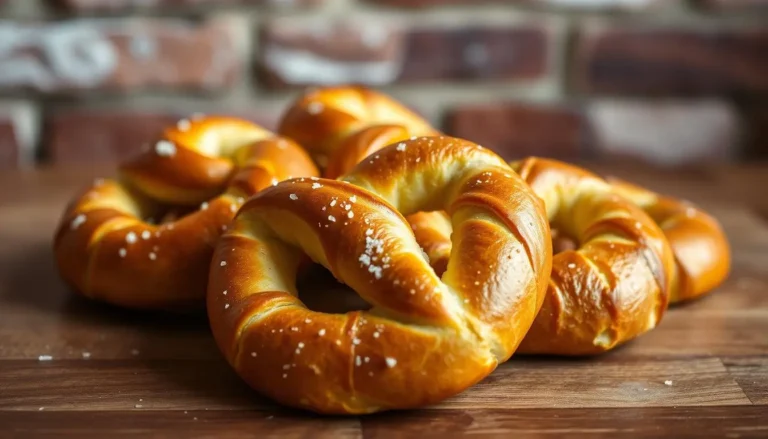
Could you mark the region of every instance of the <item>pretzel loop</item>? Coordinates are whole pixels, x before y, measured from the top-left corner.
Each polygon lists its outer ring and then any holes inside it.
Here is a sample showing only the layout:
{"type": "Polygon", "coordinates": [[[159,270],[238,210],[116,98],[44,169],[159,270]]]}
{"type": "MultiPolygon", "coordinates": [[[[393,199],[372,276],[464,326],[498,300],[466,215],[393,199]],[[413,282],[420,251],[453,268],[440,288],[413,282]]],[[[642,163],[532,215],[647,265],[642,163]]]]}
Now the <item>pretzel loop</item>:
{"type": "Polygon", "coordinates": [[[212,265],[208,297],[209,320],[217,341],[229,362],[252,387],[284,404],[327,413],[357,413],[419,406],[442,400],[471,386],[512,355],[541,305],[551,262],[547,223],[541,203],[499,157],[469,142],[447,138],[432,139],[420,138],[383,149],[374,163],[362,164],[341,180],[290,180],[260,193],[245,205],[217,247],[212,265]],[[374,306],[371,310],[340,315],[309,311],[296,296],[295,277],[302,250],[374,306]],[[455,249],[441,280],[428,265],[403,214],[426,209],[443,209],[451,213],[455,249]]]}
{"type": "Polygon", "coordinates": [[[84,295],[126,307],[182,310],[203,306],[208,269],[215,242],[247,197],[290,176],[317,175],[317,170],[306,153],[292,141],[279,138],[251,123],[234,119],[211,117],[180,123],[179,127],[167,130],[154,147],[120,166],[120,177],[96,182],[67,206],[53,242],[59,272],[67,282],[84,295]]]}

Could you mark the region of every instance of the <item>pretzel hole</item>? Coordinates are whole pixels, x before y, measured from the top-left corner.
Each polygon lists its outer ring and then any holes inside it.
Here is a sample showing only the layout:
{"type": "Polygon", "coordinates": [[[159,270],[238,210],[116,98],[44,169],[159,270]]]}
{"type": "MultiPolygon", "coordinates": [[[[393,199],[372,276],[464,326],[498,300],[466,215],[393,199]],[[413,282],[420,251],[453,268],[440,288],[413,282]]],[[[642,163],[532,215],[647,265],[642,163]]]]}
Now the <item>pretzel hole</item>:
{"type": "Polygon", "coordinates": [[[336,314],[342,314],[354,311],[366,311],[371,309],[372,305],[365,301],[351,288],[335,279],[329,270],[319,264],[313,264],[307,267],[305,273],[297,279],[297,287],[300,299],[308,309],[317,312],[336,314]]]}
{"type": "Polygon", "coordinates": [[[580,244],[577,239],[563,231],[554,227],[551,229],[553,252],[555,254],[561,253],[567,251],[572,251],[578,249],[580,244]]]}

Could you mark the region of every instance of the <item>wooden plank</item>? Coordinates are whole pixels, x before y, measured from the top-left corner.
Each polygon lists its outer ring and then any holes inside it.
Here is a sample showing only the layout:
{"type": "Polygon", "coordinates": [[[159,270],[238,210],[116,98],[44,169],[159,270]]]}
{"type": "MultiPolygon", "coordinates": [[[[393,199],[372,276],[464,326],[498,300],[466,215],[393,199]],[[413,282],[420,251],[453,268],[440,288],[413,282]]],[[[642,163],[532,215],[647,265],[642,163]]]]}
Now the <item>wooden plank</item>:
{"type": "Polygon", "coordinates": [[[462,436],[530,438],[550,437],[585,438],[612,438],[616,437],[645,438],[669,437],[679,439],[683,438],[764,437],[768,434],[768,414],[764,407],[745,406],[739,407],[682,407],[614,409],[594,408],[576,408],[565,411],[554,409],[485,410],[481,409],[459,410],[429,410],[391,413],[364,418],[362,422],[364,438],[369,439],[387,439],[391,437],[449,437],[462,436]]]}
{"type": "Polygon", "coordinates": [[[362,437],[359,419],[349,417],[326,418],[287,411],[176,411],[119,411],[97,412],[6,412],[0,411],[0,423],[3,427],[0,435],[5,438],[29,439],[35,437],[48,437],[82,439],[124,438],[131,437],[144,438],[148,437],[173,439],[182,438],[214,438],[219,439],[307,437],[337,439],[356,439],[362,437]]]}
{"type": "MultiPolygon", "coordinates": [[[[578,361],[531,359],[514,359],[501,367],[485,380],[463,393],[440,404],[435,408],[514,408],[645,407],[702,405],[747,405],[752,403],[729,375],[721,362],[713,358],[674,360],[660,358],[646,361],[611,359],[578,361]]],[[[145,410],[183,409],[188,410],[256,409],[275,407],[272,403],[250,391],[222,361],[61,361],[43,362],[6,360],[0,362],[1,387],[0,410],[36,410],[41,406],[48,410],[127,410],[138,404],[145,410]],[[45,382],[44,391],[39,385],[45,382]]]]}
{"type": "Polygon", "coordinates": [[[741,357],[739,358],[725,358],[724,362],[729,372],[744,391],[748,398],[756,405],[768,405],[768,357],[741,357]]]}
{"type": "Polygon", "coordinates": [[[436,408],[530,408],[641,407],[727,405],[745,405],[751,402],[728,374],[722,363],[716,358],[694,358],[683,360],[671,360],[664,358],[641,360],[626,360],[605,358],[600,359],[578,360],[517,358],[500,367],[494,374],[468,391],[441,404],[436,408]]]}
{"type": "Polygon", "coordinates": [[[274,408],[273,404],[255,393],[239,379],[223,360],[211,361],[178,360],[174,361],[93,361],[71,360],[43,362],[6,360],[0,362],[0,410],[38,410],[41,406],[47,411],[72,410],[76,411],[89,410],[95,411],[112,410],[205,410],[274,408]]]}

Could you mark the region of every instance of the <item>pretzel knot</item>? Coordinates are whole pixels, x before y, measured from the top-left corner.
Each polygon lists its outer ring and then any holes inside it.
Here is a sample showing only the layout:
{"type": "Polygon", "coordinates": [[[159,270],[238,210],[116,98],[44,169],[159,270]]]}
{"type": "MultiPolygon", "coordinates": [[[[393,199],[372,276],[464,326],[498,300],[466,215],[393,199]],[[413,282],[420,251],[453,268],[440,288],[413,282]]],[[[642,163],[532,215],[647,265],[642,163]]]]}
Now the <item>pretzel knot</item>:
{"type": "Polygon", "coordinates": [[[208,312],[215,339],[231,366],[256,390],[284,404],[325,413],[363,413],[433,404],[477,383],[513,354],[540,308],[551,266],[551,243],[543,205],[522,180],[495,154],[465,140],[444,137],[412,139],[383,149],[340,180],[320,179],[293,179],[261,192],[246,203],[215,249],[208,292],[208,312]],[[372,305],[371,310],[327,315],[307,309],[299,299],[294,281],[302,250],[372,305]],[[453,251],[442,279],[431,269],[403,215],[422,210],[446,210],[453,224],[453,251]]]}
{"type": "Polygon", "coordinates": [[[307,154],[292,141],[278,137],[252,123],[230,118],[209,117],[180,121],[177,127],[169,128],[151,148],[119,167],[119,179],[98,180],[67,206],[54,238],[54,250],[59,271],[64,280],[82,294],[121,306],[139,308],[181,309],[204,306],[208,270],[215,243],[246,198],[263,188],[293,176],[315,176],[318,171],[307,154]]]}

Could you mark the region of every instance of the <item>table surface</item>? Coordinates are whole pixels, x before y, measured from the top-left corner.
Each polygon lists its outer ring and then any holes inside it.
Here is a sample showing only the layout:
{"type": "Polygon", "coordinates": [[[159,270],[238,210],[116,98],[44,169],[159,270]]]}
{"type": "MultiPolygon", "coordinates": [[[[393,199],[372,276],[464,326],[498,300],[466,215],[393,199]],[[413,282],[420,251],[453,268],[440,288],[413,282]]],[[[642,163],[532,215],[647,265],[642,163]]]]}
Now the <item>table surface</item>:
{"type": "Polygon", "coordinates": [[[209,333],[205,318],[128,312],[85,300],[67,290],[56,274],[51,249],[51,237],[62,208],[74,191],[96,176],[109,175],[110,168],[4,172],[0,179],[0,437],[37,437],[49,435],[77,437],[137,436],[146,437],[260,437],[273,436],[389,437],[394,433],[410,436],[472,434],[530,436],[667,436],[768,437],[768,196],[768,165],[738,166],[668,170],[616,164],[594,164],[588,166],[697,203],[719,218],[728,233],[733,252],[733,271],[727,282],[709,297],[670,310],[657,329],[619,349],[596,358],[572,359],[515,356],[480,384],[439,405],[420,410],[355,417],[323,417],[277,407],[246,387],[223,361],[209,333]],[[52,355],[52,361],[38,361],[40,355],[52,355]]]}

